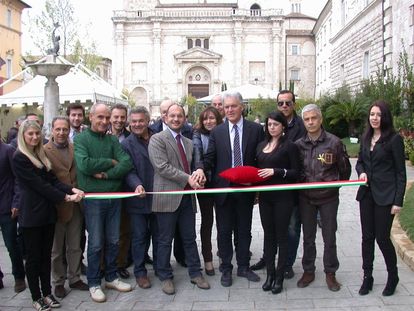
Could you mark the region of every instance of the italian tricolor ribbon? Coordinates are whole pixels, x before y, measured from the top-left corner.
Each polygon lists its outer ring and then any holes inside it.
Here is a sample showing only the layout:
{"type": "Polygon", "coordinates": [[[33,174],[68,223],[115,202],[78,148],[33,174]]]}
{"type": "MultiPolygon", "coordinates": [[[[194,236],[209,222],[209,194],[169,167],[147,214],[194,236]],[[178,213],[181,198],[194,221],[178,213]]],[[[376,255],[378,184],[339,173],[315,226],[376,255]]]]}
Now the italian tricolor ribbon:
{"type": "MultiPolygon", "coordinates": [[[[327,188],[336,188],[344,186],[357,186],[366,185],[366,181],[362,180],[339,180],[341,181],[321,182],[300,183],[288,184],[283,184],[259,186],[239,187],[214,188],[191,190],[176,190],[170,191],[148,192],[145,194],[152,194],[163,195],[167,194],[171,195],[198,194],[211,194],[232,193],[251,192],[274,191],[299,190],[303,190],[327,188]]],[[[138,194],[134,192],[106,192],[104,193],[85,193],[85,199],[120,199],[138,196],[138,194]]]]}

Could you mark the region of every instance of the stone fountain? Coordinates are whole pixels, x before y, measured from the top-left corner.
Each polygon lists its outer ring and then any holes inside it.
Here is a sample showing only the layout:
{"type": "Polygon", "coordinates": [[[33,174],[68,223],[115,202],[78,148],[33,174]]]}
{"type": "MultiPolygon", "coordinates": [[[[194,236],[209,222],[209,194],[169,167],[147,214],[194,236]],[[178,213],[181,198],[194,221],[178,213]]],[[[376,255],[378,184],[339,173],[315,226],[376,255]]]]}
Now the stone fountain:
{"type": "Polygon", "coordinates": [[[59,115],[59,86],[55,79],[58,77],[67,74],[73,65],[70,64],[58,63],[57,58],[59,50],[59,44],[60,36],[56,36],[55,32],[59,25],[57,22],[52,33],[53,48],[48,50],[45,62],[29,65],[35,75],[45,76],[47,79],[44,89],[44,101],[43,105],[44,121],[44,127],[46,131],[46,135],[50,134],[51,130],[51,123],[54,117],[59,115]]]}

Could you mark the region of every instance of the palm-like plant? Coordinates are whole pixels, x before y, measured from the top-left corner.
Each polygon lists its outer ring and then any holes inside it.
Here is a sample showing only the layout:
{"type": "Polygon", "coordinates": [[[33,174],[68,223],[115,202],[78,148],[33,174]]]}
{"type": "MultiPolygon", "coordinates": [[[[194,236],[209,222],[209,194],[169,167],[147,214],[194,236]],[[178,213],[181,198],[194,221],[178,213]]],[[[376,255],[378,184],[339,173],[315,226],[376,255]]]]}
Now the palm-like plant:
{"type": "Polygon", "coordinates": [[[365,119],[367,112],[367,105],[364,103],[358,102],[354,100],[343,102],[334,102],[327,108],[325,116],[329,121],[329,125],[335,125],[341,121],[345,121],[348,125],[348,132],[349,136],[354,135],[357,123],[365,119]]]}

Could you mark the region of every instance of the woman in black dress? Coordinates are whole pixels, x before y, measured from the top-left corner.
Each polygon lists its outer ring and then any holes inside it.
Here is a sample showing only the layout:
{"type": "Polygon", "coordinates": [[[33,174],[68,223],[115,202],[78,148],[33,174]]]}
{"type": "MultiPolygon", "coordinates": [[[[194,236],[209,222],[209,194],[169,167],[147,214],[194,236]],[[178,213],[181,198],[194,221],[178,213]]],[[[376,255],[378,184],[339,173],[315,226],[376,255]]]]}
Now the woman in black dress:
{"type": "MultiPolygon", "coordinates": [[[[293,191],[271,191],[271,192],[259,192],[259,204],[261,221],[264,231],[264,240],[265,258],[267,273],[267,278],[262,287],[265,292],[271,290],[274,294],[280,293],[283,288],[284,274],[284,269],[287,258],[287,248],[288,226],[292,211],[295,204],[295,195],[293,191]],[[275,270],[275,257],[278,252],[278,262],[275,270]]],[[[299,177],[301,164],[298,148],[294,143],[286,139],[286,133],[288,126],[286,119],[280,112],[271,112],[265,122],[265,131],[266,139],[258,145],[257,152],[257,164],[260,169],[258,174],[262,177],[271,177],[263,184],[282,184],[295,183],[299,177]]]]}
{"type": "Polygon", "coordinates": [[[366,129],[363,135],[356,168],[359,178],[367,181],[367,186],[361,186],[358,191],[356,199],[360,202],[360,216],[362,235],[362,253],[364,277],[362,286],[359,291],[359,295],[367,295],[373,286],[373,266],[375,245],[376,241],[384,257],[388,274],[387,282],[382,294],[387,297],[393,294],[399,281],[398,274],[396,253],[390,238],[390,233],[394,215],[398,214],[403,204],[406,184],[406,174],[404,144],[400,135],[395,132],[391,113],[386,103],[382,101],[376,101],[370,106],[366,129]]]}
{"type": "Polygon", "coordinates": [[[72,202],[79,202],[83,196],[82,191],[60,182],[51,171],[51,164],[43,149],[43,142],[40,125],[36,121],[26,120],[20,125],[18,136],[18,148],[13,157],[13,166],[20,193],[18,221],[21,229],[27,258],[25,265],[27,279],[33,302],[33,307],[39,311],[60,307],[60,304],[51,293],[51,255],[54,233],[54,227],[57,217],[55,204],[65,201],[72,202]]]}

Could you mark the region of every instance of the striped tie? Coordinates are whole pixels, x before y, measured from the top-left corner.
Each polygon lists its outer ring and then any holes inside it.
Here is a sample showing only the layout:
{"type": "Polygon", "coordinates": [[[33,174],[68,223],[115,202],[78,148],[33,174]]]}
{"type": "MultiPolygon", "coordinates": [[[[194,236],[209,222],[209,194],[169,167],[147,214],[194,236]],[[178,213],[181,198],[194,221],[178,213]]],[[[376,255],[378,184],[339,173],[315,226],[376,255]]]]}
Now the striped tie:
{"type": "Polygon", "coordinates": [[[240,141],[238,129],[237,125],[236,124],[232,126],[235,132],[234,136],[233,149],[234,167],[241,166],[242,166],[242,162],[240,146],[240,141]]]}

